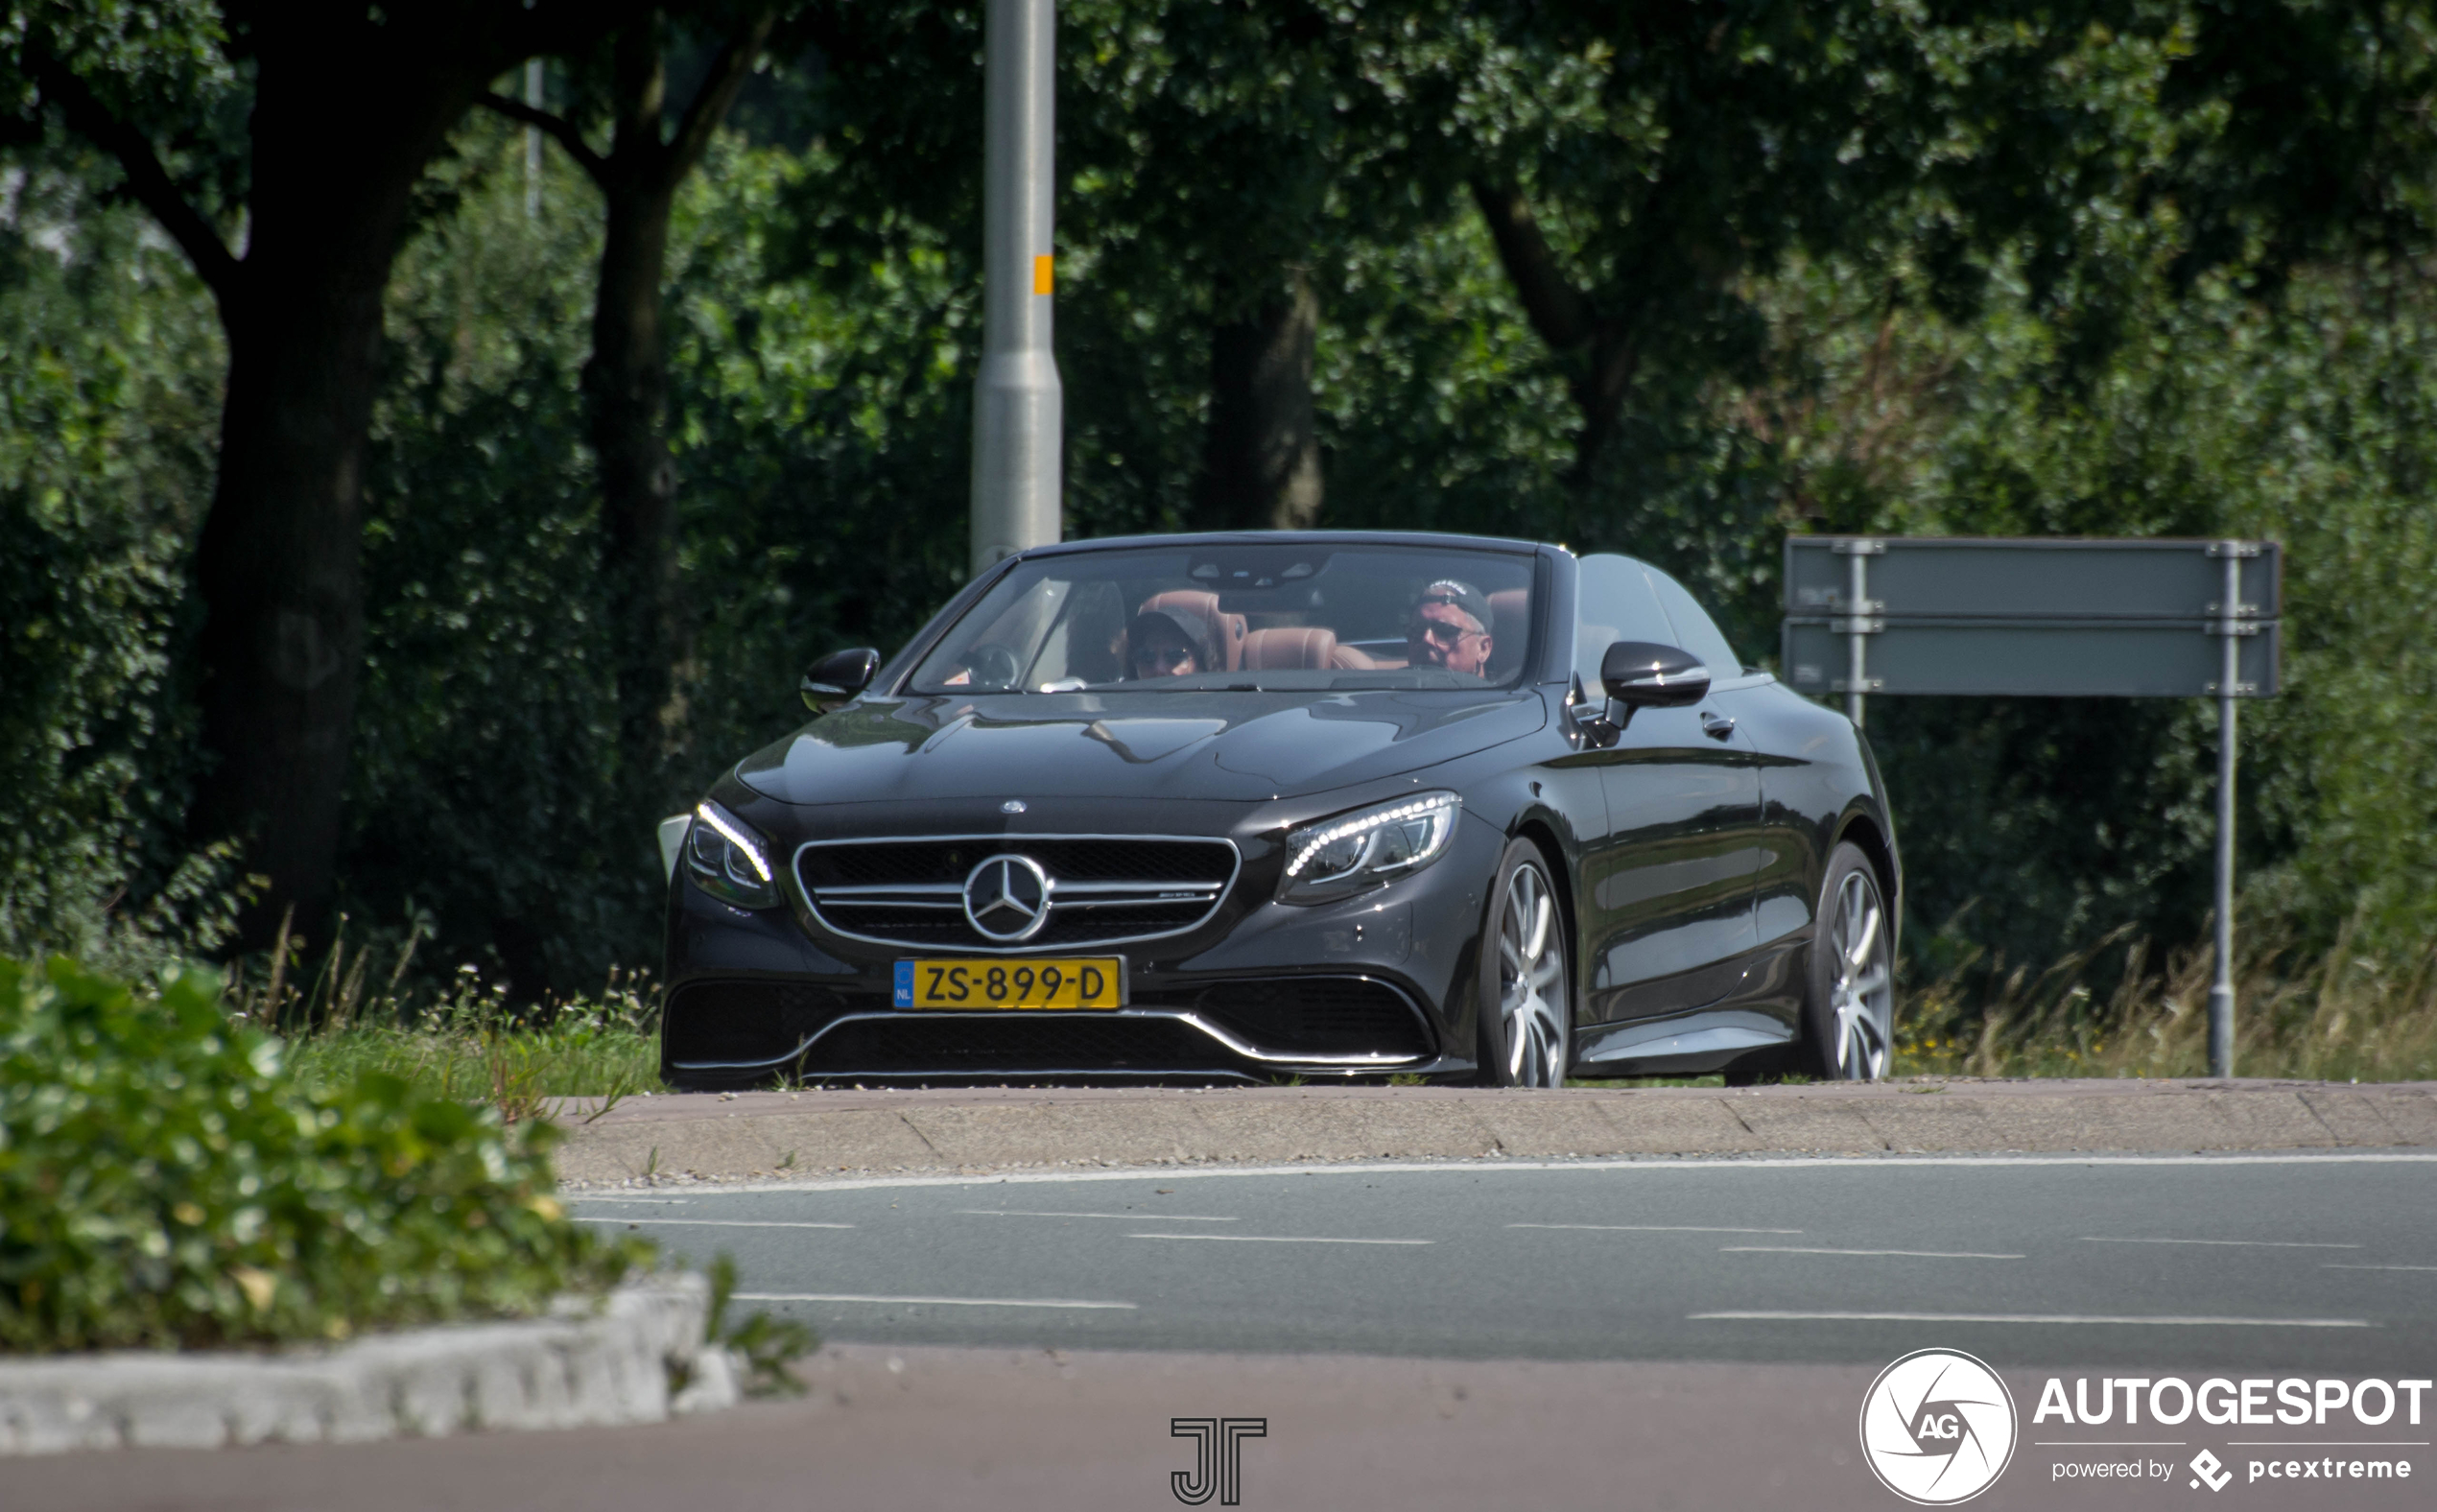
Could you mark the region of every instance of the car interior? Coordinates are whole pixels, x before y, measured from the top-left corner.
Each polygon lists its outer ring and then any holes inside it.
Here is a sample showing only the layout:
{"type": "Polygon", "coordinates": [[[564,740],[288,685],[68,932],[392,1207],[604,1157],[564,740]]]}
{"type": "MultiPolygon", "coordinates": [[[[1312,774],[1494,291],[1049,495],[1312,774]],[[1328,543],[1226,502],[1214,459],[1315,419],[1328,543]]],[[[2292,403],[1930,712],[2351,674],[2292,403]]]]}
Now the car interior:
{"type": "MultiPolygon", "coordinates": [[[[1309,568],[1296,579],[1253,590],[1178,585],[1174,567],[1154,568],[1155,576],[1043,577],[1011,591],[1006,602],[982,607],[981,628],[951,640],[963,649],[934,654],[938,686],[1054,692],[1174,675],[1137,668],[1131,640],[1150,614],[1168,622],[1150,630],[1171,645],[1180,630],[1195,651],[1192,673],[1215,675],[1245,672],[1344,673],[1408,670],[1407,625],[1425,584],[1448,577],[1469,583],[1502,570],[1527,579],[1529,567],[1457,557],[1387,562],[1374,556],[1351,569],[1309,568]]],[[[1509,680],[1519,670],[1531,641],[1531,589],[1509,579],[1479,585],[1490,610],[1491,650],[1480,676],[1491,684],[1509,680]]]]}

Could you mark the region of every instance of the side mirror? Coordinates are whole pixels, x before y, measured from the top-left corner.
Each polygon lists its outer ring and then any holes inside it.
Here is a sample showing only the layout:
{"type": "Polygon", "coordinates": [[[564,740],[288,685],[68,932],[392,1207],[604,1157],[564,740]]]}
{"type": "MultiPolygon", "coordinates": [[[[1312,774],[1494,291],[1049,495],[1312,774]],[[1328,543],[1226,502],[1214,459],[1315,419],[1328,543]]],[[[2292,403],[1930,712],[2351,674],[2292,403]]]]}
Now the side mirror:
{"type": "Polygon", "coordinates": [[[800,694],[807,708],[816,713],[826,713],[854,697],[867,687],[881,663],[880,653],[874,649],[863,648],[836,651],[816,662],[800,682],[800,694]]]}
{"type": "Polygon", "coordinates": [[[1648,643],[1618,642],[1611,645],[1601,658],[1600,675],[1606,697],[1630,711],[1644,707],[1680,707],[1699,701],[1707,693],[1712,680],[1709,669],[1681,649],[1648,643]]]}

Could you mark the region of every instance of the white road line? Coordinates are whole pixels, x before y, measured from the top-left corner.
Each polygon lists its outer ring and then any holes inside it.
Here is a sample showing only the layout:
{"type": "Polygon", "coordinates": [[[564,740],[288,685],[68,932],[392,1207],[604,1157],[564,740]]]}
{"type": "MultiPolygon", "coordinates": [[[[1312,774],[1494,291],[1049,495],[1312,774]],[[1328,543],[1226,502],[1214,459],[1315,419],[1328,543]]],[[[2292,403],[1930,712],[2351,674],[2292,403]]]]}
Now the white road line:
{"type": "Polygon", "coordinates": [[[2336,1263],[2324,1263],[2320,1268],[2358,1271],[2437,1272],[2437,1265],[2389,1264],[2351,1264],[2336,1263]]]}
{"type": "Polygon", "coordinates": [[[572,1198],[578,1204],[602,1204],[687,1205],[690,1199],[673,1199],[627,1197],[605,1197],[585,1195],[572,1198]]]}
{"type": "Polygon", "coordinates": [[[1019,1308],[1064,1310],[1136,1310],[1138,1305],[1130,1302],[1048,1299],[1005,1299],[937,1296],[900,1296],[859,1294],[786,1293],[736,1292],[733,1297],[742,1301],[1019,1308]]]}
{"type": "Polygon", "coordinates": [[[2270,1241],[2173,1238],[2133,1238],[2082,1236],[2081,1241],[2094,1242],[2199,1245],[2224,1247],[2260,1247],[2306,1248],[2357,1250],[2366,1246],[2358,1243],[2298,1241],[2270,1241]]]}
{"type": "Polygon", "coordinates": [[[1719,1253],[1755,1253],[1869,1257],[1928,1258],[1989,1260],[2022,1260],[2025,1255],[1973,1252],[1924,1252],[1889,1249],[1850,1249],[1747,1245],[1743,1246],[1721,1246],[1719,1253]]]}
{"type": "MultiPolygon", "coordinates": [[[[1573,1161],[1478,1159],[1440,1161],[1316,1163],[1289,1165],[1101,1169],[1089,1171],[1028,1171],[987,1175],[881,1176],[731,1183],[698,1190],[701,1198],[805,1192],[1230,1178],[1466,1174],[1478,1176],[1515,1172],[1635,1171],[1657,1174],[1685,1171],[1798,1169],[1820,1172],[1937,1167],[1988,1170],[2076,1168],[2231,1167],[2299,1165],[2437,1165],[2437,1152],[2189,1155],[2135,1155],[1691,1157],[1651,1156],[1573,1161]]],[[[577,1193],[576,1200],[600,1200],[577,1193]]]]}
{"type": "Polygon", "coordinates": [[[1102,1219],[1205,1222],[1223,1222],[1240,1221],[1236,1217],[1218,1217],[1139,1213],[1070,1212],[1005,1210],[956,1210],[958,1216],[982,1216],[1018,1217],[1102,1219]]]}
{"type": "Polygon", "coordinates": [[[1124,1236],[1130,1239],[1150,1240],[1248,1242],[1386,1245],[1406,1246],[1433,1244],[1433,1240],[1415,1239],[1390,1239],[1197,1234],[1158,1234],[1144,1233],[1124,1236]]]}
{"type": "Polygon", "coordinates": [[[850,1223],[797,1221],[732,1220],[610,1217],[578,1217],[574,1221],[590,1223],[686,1227],[848,1230],[858,1226],[850,1223]]]}
{"type": "Polygon", "coordinates": [[[2118,1326],[2199,1326],[2322,1328],[2368,1328],[2378,1326],[2366,1320],[2337,1319],[2287,1319],[2220,1316],[2122,1316],[2054,1314],[1992,1314],[1905,1312],[1735,1311],[1690,1313],[1687,1320],[1800,1321],[1881,1321],[1945,1323],[2046,1324],[2118,1326]]]}
{"type": "Polygon", "coordinates": [[[1799,1235],[1806,1231],[1798,1229],[1724,1227],[1680,1225],[1631,1225],[1540,1223],[1510,1223],[1504,1226],[1509,1229],[1526,1229],[1611,1232],[1658,1232],[1764,1235],[1799,1235]]]}

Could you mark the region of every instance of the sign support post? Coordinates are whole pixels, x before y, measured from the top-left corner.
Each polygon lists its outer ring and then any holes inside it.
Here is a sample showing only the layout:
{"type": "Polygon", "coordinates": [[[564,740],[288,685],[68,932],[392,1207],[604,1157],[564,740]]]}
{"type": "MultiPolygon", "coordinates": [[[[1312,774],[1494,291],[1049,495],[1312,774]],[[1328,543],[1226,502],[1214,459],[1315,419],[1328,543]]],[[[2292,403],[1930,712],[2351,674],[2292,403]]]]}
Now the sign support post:
{"type": "Polygon", "coordinates": [[[2222,639],[2221,673],[2217,687],[2219,721],[2214,890],[2214,976],[2209,998],[2209,1051],[2212,1075],[2223,1078],[2234,1076],[2235,999],[2234,975],[2234,894],[2237,735],[2237,695],[2240,691],[2239,650],[2242,633],[2241,561],[2257,551],[2243,543],[2225,541],[2213,548],[2223,558],[2224,586],[2217,630],[2222,639]]]}

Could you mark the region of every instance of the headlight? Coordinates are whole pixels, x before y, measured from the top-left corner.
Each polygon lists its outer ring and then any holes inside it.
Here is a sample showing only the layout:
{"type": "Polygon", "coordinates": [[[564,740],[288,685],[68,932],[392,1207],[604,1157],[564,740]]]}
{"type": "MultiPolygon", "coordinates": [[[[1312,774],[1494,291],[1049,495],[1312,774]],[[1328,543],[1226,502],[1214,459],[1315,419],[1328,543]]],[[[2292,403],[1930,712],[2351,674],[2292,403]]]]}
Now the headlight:
{"type": "Polygon", "coordinates": [[[1365,810],[1289,832],[1287,841],[1288,862],[1279,894],[1283,902],[1315,902],[1346,895],[1422,868],[1447,850],[1462,802],[1453,792],[1434,792],[1365,810]]]}
{"type": "Polygon", "coordinates": [[[745,909],[775,907],[779,899],[767,840],[720,806],[706,801],[698,807],[682,850],[688,871],[694,883],[708,894],[745,909]]]}

